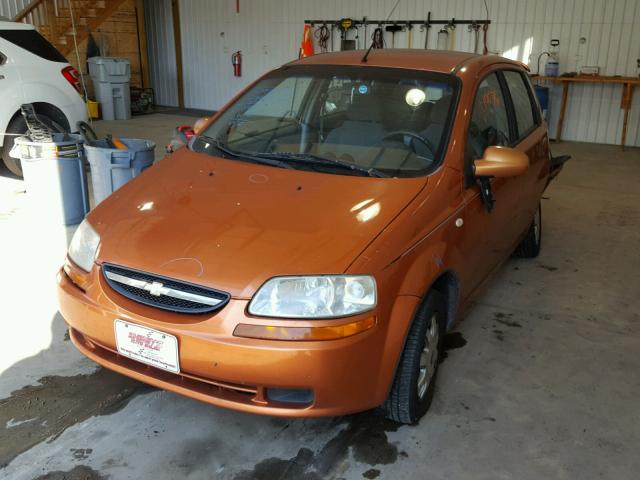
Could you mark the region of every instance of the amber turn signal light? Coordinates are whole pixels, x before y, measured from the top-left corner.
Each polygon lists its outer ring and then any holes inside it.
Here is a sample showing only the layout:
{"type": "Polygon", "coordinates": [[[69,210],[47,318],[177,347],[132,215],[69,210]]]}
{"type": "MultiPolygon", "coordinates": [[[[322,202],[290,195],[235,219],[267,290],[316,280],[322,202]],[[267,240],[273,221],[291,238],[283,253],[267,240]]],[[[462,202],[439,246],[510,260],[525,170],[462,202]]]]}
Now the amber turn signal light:
{"type": "Polygon", "coordinates": [[[314,341],[331,340],[348,337],[365,331],[376,325],[376,317],[372,316],[358,321],[340,325],[332,326],[308,327],[293,327],[277,326],[242,324],[238,324],[235,329],[233,335],[239,337],[273,340],[304,341],[314,341]]]}
{"type": "Polygon", "coordinates": [[[88,276],[85,272],[81,272],[79,268],[72,264],[72,262],[67,258],[64,263],[63,268],[65,273],[74,284],[83,290],[85,290],[88,282],[88,276]]]}

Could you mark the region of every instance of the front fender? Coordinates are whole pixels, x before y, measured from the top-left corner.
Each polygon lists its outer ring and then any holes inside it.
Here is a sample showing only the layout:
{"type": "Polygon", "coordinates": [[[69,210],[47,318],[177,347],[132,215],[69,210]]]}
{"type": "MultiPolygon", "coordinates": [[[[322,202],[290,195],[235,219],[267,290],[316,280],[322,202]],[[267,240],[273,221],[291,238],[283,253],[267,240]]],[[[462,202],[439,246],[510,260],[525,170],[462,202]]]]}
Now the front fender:
{"type": "Polygon", "coordinates": [[[381,405],[387,397],[393,381],[398,363],[400,359],[408,332],[416,312],[422,300],[419,296],[403,295],[396,298],[389,315],[386,333],[380,366],[377,378],[377,384],[375,390],[375,396],[376,404],[381,405]]]}

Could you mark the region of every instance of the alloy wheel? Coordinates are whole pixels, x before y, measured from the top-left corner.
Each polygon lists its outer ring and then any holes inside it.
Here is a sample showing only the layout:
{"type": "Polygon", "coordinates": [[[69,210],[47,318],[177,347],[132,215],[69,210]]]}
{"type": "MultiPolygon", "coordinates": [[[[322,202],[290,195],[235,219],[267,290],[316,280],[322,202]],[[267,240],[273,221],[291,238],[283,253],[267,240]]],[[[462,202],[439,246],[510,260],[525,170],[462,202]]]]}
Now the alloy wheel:
{"type": "Polygon", "coordinates": [[[430,320],[425,337],[425,344],[420,356],[419,373],[417,381],[417,391],[419,399],[424,398],[429,385],[435,374],[438,360],[439,330],[437,315],[433,314],[430,320]]]}

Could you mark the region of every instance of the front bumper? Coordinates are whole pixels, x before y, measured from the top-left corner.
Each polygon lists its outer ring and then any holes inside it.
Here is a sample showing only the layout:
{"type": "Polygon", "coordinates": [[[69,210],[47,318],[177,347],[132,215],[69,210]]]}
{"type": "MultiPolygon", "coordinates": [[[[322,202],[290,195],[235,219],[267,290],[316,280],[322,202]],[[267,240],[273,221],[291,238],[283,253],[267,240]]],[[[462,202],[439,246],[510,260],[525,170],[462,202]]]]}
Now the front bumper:
{"type": "MultiPolygon", "coordinates": [[[[110,288],[97,266],[90,275],[84,291],[74,284],[63,270],[58,275],[58,294],[61,313],[69,325],[71,339],[78,349],[91,359],[110,369],[152,385],[215,405],[247,412],[280,416],[335,416],[370,409],[382,403],[388,390],[388,375],[381,375],[383,354],[385,333],[380,323],[365,332],[337,340],[308,342],[263,340],[233,337],[232,332],[238,323],[274,324],[278,322],[249,317],[246,313],[247,300],[232,300],[221,310],[212,315],[189,315],[167,312],[133,302],[110,288]],[[181,373],[175,374],[154,368],[119,355],[115,346],[114,319],[121,319],[171,334],[178,338],[181,373]],[[313,391],[313,402],[305,404],[294,404],[271,401],[267,392],[271,388],[313,391]]],[[[290,326],[307,326],[310,322],[292,321],[279,321],[290,326]]],[[[341,321],[313,321],[314,325],[335,325],[341,321]]],[[[350,317],[350,323],[360,317],[350,317]]],[[[361,317],[372,316],[370,312],[361,317]]]]}

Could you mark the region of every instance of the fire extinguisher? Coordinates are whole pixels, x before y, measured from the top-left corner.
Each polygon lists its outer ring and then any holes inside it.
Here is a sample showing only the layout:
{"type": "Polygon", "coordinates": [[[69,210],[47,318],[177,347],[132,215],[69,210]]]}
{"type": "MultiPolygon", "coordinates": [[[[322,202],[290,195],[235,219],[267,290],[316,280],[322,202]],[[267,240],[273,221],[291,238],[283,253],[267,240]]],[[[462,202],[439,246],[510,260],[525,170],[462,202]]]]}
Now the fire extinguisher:
{"type": "Polygon", "coordinates": [[[235,77],[241,77],[242,58],[241,51],[236,51],[238,52],[233,53],[231,57],[235,77]]]}

